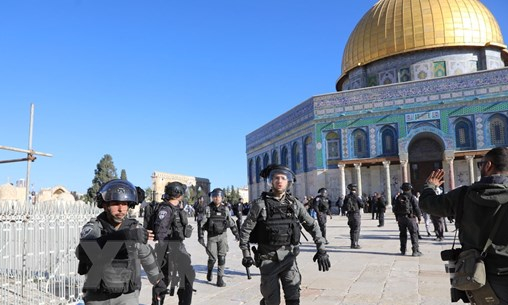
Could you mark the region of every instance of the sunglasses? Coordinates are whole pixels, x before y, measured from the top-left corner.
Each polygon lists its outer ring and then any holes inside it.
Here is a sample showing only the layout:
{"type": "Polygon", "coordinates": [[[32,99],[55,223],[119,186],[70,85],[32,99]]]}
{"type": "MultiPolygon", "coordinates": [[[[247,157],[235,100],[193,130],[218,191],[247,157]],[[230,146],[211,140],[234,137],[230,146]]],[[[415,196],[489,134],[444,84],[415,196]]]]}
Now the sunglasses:
{"type": "Polygon", "coordinates": [[[478,169],[481,169],[486,162],[487,161],[480,161],[476,163],[478,164],[477,165],[478,169]]]}

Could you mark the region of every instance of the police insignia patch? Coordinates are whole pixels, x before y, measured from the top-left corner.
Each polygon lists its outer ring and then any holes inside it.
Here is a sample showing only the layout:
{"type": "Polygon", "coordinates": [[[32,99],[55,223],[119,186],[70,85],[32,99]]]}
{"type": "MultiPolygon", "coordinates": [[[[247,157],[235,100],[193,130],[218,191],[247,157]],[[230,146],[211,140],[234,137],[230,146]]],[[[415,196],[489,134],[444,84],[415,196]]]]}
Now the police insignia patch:
{"type": "Polygon", "coordinates": [[[92,233],[93,227],[91,226],[87,226],[83,228],[80,235],[81,239],[82,239],[90,234],[91,231],[92,233]]]}
{"type": "Polygon", "coordinates": [[[158,215],[159,219],[161,219],[161,220],[165,218],[167,214],[167,211],[160,211],[158,215]]]}

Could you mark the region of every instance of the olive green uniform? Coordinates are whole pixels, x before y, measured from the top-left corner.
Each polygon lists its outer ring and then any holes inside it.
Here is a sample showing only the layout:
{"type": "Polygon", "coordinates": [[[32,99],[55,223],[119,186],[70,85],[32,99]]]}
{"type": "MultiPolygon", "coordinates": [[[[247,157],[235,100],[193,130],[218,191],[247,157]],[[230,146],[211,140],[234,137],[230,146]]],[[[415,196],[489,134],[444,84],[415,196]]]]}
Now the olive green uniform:
{"type": "MultiPolygon", "coordinates": [[[[280,284],[282,284],[285,300],[287,305],[294,304],[299,304],[300,292],[301,276],[297,265],[296,258],[299,252],[298,241],[294,242],[290,242],[281,246],[275,246],[270,244],[270,239],[276,238],[267,232],[258,232],[258,228],[255,229],[256,225],[261,223],[267,220],[267,206],[266,202],[276,203],[282,205],[289,205],[296,219],[295,222],[301,224],[312,236],[314,242],[318,250],[325,251],[325,239],[323,238],[317,221],[313,219],[304,207],[302,203],[288,193],[284,194],[280,199],[275,197],[270,193],[263,193],[261,198],[257,199],[252,205],[248,214],[241,228],[240,249],[244,252],[244,258],[249,250],[249,241],[252,235],[258,234],[266,236],[269,239],[258,243],[258,248],[255,254],[255,261],[260,270],[261,276],[261,293],[263,297],[261,304],[270,305],[280,304],[280,284]]],[[[299,225],[295,228],[298,232],[293,233],[299,237],[301,229],[299,225]]]]}

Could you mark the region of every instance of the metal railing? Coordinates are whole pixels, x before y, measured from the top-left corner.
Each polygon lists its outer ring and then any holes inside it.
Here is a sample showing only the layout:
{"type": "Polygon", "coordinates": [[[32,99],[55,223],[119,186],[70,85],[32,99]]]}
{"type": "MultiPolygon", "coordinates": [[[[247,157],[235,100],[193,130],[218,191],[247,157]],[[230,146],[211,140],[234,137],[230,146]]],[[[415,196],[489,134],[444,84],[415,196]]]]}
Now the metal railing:
{"type": "Polygon", "coordinates": [[[94,206],[80,202],[48,201],[34,205],[22,203],[15,201],[0,201],[0,304],[69,304],[76,303],[80,298],[84,277],[77,274],[78,261],[75,255],[75,249],[79,242],[81,227],[91,218],[99,214],[100,210],[94,206]]]}

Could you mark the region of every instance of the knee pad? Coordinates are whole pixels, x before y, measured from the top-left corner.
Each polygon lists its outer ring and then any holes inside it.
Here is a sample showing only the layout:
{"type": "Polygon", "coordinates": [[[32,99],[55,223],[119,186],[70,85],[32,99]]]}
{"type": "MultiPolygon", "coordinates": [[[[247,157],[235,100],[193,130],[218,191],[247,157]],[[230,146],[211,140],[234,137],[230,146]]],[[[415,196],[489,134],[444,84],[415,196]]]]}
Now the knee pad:
{"type": "Polygon", "coordinates": [[[226,260],[225,256],[218,256],[218,265],[225,265],[226,260]]]}
{"type": "Polygon", "coordinates": [[[216,260],[210,259],[208,261],[208,266],[213,266],[215,264],[216,260]]]}

